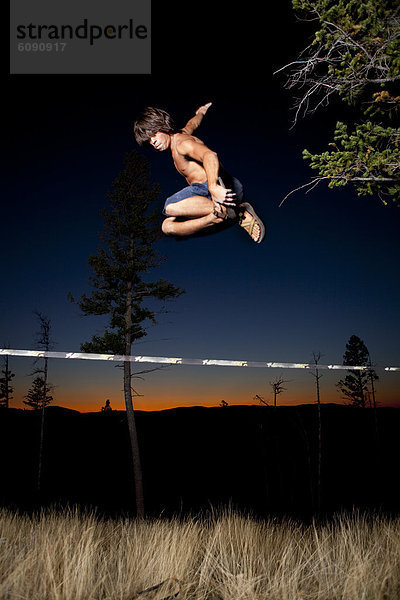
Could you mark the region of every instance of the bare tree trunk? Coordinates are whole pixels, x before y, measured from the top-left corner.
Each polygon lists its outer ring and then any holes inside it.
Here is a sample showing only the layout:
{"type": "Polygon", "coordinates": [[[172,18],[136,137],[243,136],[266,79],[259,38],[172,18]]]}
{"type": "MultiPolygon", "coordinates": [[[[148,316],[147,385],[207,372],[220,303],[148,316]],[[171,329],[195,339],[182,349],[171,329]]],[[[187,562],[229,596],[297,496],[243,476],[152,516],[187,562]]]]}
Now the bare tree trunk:
{"type": "Polygon", "coordinates": [[[381,458],[380,443],[379,428],[377,412],[374,379],[374,374],[372,368],[371,358],[369,355],[369,375],[371,387],[372,403],[373,412],[374,416],[374,430],[375,443],[374,454],[375,478],[375,488],[378,492],[378,499],[380,499],[379,489],[380,491],[382,486],[381,475],[381,458]]]}
{"type": "Polygon", "coordinates": [[[321,414],[320,391],[319,382],[320,376],[317,367],[316,369],[316,379],[317,401],[317,406],[318,428],[318,447],[317,470],[317,509],[320,510],[321,506],[321,474],[322,452],[322,435],[321,414]]]}
{"type": "Polygon", "coordinates": [[[363,383],[361,375],[361,372],[358,372],[357,375],[359,384],[361,399],[361,404],[364,409],[366,403],[364,391],[363,383]]]}
{"type": "MultiPolygon", "coordinates": [[[[130,438],[133,463],[133,467],[136,499],[136,513],[138,518],[144,518],[145,513],[144,508],[144,499],[142,473],[139,446],[135,418],[132,398],[131,377],[131,363],[125,360],[124,365],[124,394],[129,434],[130,438]]],[[[132,283],[128,281],[127,290],[125,320],[125,354],[129,357],[131,354],[132,337],[131,333],[132,319],[132,283]]],[[[131,245],[131,253],[132,251],[132,243],[131,245]]]]}
{"type": "MultiPolygon", "coordinates": [[[[45,414],[45,410],[47,395],[48,387],[47,389],[48,371],[48,359],[46,356],[44,359],[45,362],[43,379],[44,381],[43,392],[43,396],[41,410],[41,418],[40,441],[39,450],[38,467],[37,486],[37,490],[38,494],[40,494],[42,486],[43,455],[44,451],[44,432],[45,414]]],[[[45,350],[49,352],[49,340],[47,339],[45,350]]]]}
{"type": "Polygon", "coordinates": [[[145,513],[144,508],[144,500],[142,474],[140,455],[137,432],[133,404],[131,386],[131,366],[129,362],[124,362],[124,392],[128,426],[131,445],[133,464],[134,477],[136,501],[136,510],[138,518],[144,518],[145,513]]]}
{"type": "Polygon", "coordinates": [[[8,359],[9,359],[8,355],[6,355],[5,360],[5,408],[8,409],[9,407],[9,379],[8,375],[9,371],[8,370],[8,359]]]}
{"type": "Polygon", "coordinates": [[[372,402],[374,413],[375,432],[376,440],[376,445],[378,449],[379,443],[379,430],[377,416],[376,398],[375,393],[374,377],[373,373],[371,369],[372,365],[371,364],[371,360],[369,357],[370,367],[369,374],[371,386],[372,398],[372,402]]]}
{"type": "Polygon", "coordinates": [[[40,440],[39,451],[38,466],[37,487],[37,491],[39,495],[41,491],[42,473],[43,456],[44,444],[44,433],[45,411],[45,404],[43,401],[41,409],[41,419],[40,440]]]}
{"type": "Polygon", "coordinates": [[[313,352],[313,355],[315,367],[315,372],[311,373],[315,379],[316,385],[317,407],[317,483],[316,506],[319,511],[321,507],[321,496],[322,482],[321,478],[322,464],[322,426],[321,411],[320,388],[319,380],[323,376],[319,374],[318,365],[321,358],[321,352],[313,352]]]}

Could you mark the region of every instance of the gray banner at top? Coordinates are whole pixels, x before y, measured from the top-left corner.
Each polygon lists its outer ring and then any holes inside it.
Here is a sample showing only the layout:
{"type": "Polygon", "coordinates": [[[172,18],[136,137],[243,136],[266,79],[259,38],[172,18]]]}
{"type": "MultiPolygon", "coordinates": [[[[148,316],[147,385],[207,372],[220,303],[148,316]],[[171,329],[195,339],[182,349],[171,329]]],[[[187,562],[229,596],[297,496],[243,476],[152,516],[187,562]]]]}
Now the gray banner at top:
{"type": "Polygon", "coordinates": [[[97,0],[10,0],[10,73],[15,74],[147,74],[151,72],[151,0],[114,0],[110,2],[101,3],[97,0]]]}

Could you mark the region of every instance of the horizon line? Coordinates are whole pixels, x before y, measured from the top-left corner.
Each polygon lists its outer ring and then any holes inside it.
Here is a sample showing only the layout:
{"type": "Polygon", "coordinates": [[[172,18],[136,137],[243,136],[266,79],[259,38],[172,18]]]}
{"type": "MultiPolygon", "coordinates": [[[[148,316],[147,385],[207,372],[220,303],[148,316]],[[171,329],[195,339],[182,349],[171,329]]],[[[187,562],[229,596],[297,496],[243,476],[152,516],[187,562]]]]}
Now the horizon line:
{"type": "MultiPolygon", "coordinates": [[[[159,412],[181,408],[224,408],[241,407],[274,408],[294,408],[302,406],[318,406],[317,401],[312,402],[305,402],[294,404],[277,404],[276,407],[272,404],[244,404],[230,404],[223,406],[217,404],[208,405],[204,404],[182,405],[172,406],[155,409],[134,408],[135,412],[159,412]]],[[[101,407],[99,410],[85,410],[59,405],[49,405],[44,408],[56,409],[57,408],[83,414],[95,414],[105,412],[126,413],[126,408],[114,409],[112,408],[108,411],[103,411],[101,407]]],[[[336,402],[321,402],[320,406],[341,406],[347,408],[361,408],[355,406],[350,403],[336,402]]],[[[9,407],[4,410],[17,410],[27,412],[41,411],[41,408],[36,409],[32,407],[31,408],[19,407],[9,407]]],[[[378,404],[375,408],[400,408],[400,405],[386,404],[378,404]]],[[[374,409],[374,406],[365,406],[364,409],[374,409]]],[[[2,409],[0,407],[0,415],[2,409]]]]}

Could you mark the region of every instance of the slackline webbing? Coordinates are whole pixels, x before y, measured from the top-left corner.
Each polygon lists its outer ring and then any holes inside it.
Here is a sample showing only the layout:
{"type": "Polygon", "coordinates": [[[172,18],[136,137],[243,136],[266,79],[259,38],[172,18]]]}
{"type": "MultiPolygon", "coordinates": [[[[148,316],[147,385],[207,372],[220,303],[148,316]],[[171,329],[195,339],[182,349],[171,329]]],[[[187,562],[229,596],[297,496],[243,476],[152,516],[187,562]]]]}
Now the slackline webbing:
{"type": "MultiPolygon", "coordinates": [[[[366,366],[334,365],[323,365],[312,363],[259,362],[251,361],[209,359],[181,358],[142,356],[135,356],[104,354],[69,352],[60,352],[32,350],[0,349],[0,355],[41,358],[81,359],[84,360],[95,360],[117,362],[128,362],[182,365],[210,366],[245,367],[255,368],[310,369],[353,370],[367,371],[370,367],[366,366]]],[[[400,367],[384,367],[384,371],[400,371],[400,367]]],[[[383,367],[374,367],[374,369],[379,368],[383,367]]]]}

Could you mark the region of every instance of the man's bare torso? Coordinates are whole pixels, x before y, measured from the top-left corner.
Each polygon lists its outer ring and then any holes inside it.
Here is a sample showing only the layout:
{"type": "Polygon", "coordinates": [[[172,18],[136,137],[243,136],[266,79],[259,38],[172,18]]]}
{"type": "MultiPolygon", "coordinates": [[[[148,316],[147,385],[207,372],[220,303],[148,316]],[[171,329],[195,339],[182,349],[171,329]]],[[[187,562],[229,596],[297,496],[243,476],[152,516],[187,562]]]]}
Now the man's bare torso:
{"type": "Polygon", "coordinates": [[[176,133],[171,138],[171,151],[174,164],[177,170],[186,180],[190,184],[197,182],[203,182],[207,180],[206,172],[201,162],[198,161],[181,152],[179,148],[181,143],[187,140],[192,140],[201,144],[204,144],[199,138],[185,133],[176,133]]]}

